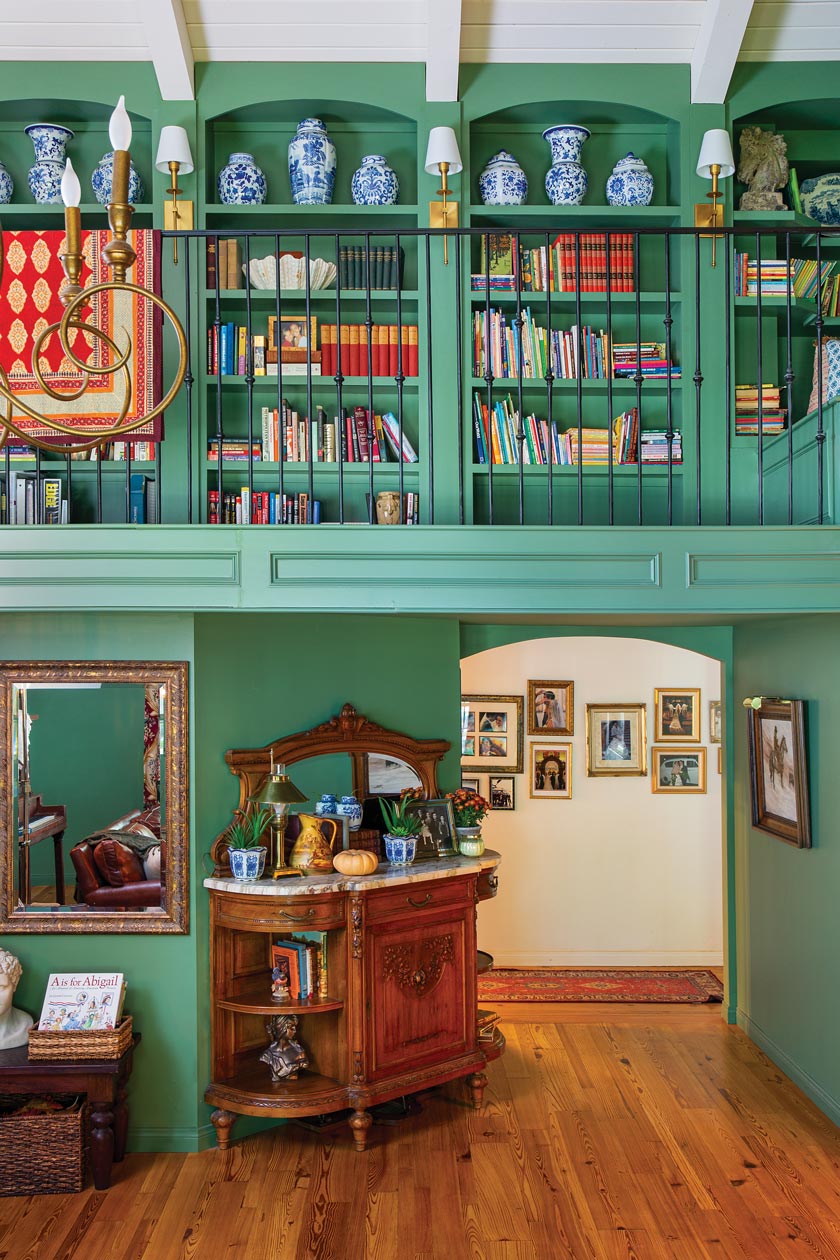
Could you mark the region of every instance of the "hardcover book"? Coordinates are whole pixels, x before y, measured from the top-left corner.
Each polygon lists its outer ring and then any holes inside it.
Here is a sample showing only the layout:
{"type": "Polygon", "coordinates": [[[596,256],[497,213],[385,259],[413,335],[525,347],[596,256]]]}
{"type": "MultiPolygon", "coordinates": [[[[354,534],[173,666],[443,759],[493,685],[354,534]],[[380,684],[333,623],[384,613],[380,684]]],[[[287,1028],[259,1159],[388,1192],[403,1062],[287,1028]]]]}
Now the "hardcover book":
{"type": "Polygon", "coordinates": [[[109,1030],[115,1028],[121,1016],[125,987],[124,975],[120,973],[52,973],[49,978],[38,1025],[40,1030],[109,1030]]]}

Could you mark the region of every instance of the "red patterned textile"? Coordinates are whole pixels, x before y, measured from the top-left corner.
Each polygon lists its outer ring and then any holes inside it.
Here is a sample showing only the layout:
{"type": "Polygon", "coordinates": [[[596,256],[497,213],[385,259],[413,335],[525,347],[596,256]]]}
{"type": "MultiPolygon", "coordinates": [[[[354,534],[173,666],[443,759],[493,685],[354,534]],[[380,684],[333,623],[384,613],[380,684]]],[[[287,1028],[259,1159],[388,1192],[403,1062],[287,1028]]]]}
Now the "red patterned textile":
{"type": "MultiPolygon", "coordinates": [[[[116,422],[124,397],[123,373],[109,376],[97,370],[114,357],[102,340],[75,329],[68,335],[75,354],[90,367],[91,377],[86,392],[77,400],[59,403],[45,395],[32,372],[32,348],[43,328],[60,320],[64,309],[58,297],[65,278],[59,257],[64,248],[65,233],[61,230],[4,232],[5,265],[0,296],[0,361],[8,376],[11,389],[46,418],[44,426],[15,411],[13,418],[27,433],[61,442],[72,440],[50,429],[48,419],[71,417],[73,424],[92,437],[116,422]]],[[[114,338],[122,351],[127,330],[134,349],[129,363],[134,388],[127,419],[148,413],[161,399],[162,313],[136,294],[97,293],[83,311],[85,318],[114,338]]],[[[156,292],[160,292],[160,234],[147,229],[130,232],[128,237],[137,254],[137,261],[128,274],[129,281],[156,292]]],[[[41,363],[44,379],[50,387],[70,392],[81,387],[83,376],[64,356],[58,336],[54,333],[42,348],[41,363]]],[[[111,233],[98,230],[82,232],[83,267],[80,283],[84,286],[105,282],[111,277],[100,256],[111,233]]],[[[133,439],[159,440],[162,435],[161,416],[149,424],[133,431],[133,439]]]]}
{"type": "Polygon", "coordinates": [[[552,1002],[584,1002],[699,1003],[723,1001],[723,986],[712,971],[700,969],[595,969],[536,968],[530,969],[499,968],[478,976],[478,996],[481,1001],[552,1002]]]}

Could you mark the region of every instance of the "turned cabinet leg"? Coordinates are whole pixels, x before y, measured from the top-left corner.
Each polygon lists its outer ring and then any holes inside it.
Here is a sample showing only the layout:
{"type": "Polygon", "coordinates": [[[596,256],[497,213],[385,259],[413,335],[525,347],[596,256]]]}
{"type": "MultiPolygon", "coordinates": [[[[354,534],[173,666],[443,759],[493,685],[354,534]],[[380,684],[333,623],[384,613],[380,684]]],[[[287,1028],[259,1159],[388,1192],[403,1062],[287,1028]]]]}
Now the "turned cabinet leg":
{"type": "Polygon", "coordinates": [[[232,1128],[237,1115],[219,1108],[211,1114],[211,1120],[216,1133],[218,1150],[225,1150],[229,1148],[232,1128]]]}
{"type": "Polygon", "coordinates": [[[484,1091],[488,1082],[487,1076],[481,1072],[475,1072],[468,1077],[466,1082],[470,1090],[472,1098],[472,1104],[475,1109],[480,1109],[483,1102],[484,1091]]]}
{"type": "Polygon", "coordinates": [[[372,1123],[372,1116],[366,1110],[356,1110],[349,1118],[348,1122],[352,1130],[355,1150],[359,1152],[365,1152],[367,1143],[367,1133],[372,1123]]]}
{"type": "Polygon", "coordinates": [[[91,1106],[90,1153],[95,1188],[100,1191],[110,1187],[114,1151],[114,1113],[110,1104],[103,1101],[94,1101],[91,1106]]]}

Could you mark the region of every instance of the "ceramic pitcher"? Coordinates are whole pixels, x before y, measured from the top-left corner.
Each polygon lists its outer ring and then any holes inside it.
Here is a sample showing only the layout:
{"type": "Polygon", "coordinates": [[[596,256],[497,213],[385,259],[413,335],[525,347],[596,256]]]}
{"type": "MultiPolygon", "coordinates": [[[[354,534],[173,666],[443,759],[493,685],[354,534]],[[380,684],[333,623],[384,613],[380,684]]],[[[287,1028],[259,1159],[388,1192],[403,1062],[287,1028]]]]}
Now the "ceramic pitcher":
{"type": "Polygon", "coordinates": [[[338,828],[336,821],[330,818],[320,818],[313,815],[299,814],[301,829],[288,860],[289,865],[306,873],[332,872],[333,847],[338,828]],[[331,828],[331,833],[326,837],[323,828],[331,828]]]}

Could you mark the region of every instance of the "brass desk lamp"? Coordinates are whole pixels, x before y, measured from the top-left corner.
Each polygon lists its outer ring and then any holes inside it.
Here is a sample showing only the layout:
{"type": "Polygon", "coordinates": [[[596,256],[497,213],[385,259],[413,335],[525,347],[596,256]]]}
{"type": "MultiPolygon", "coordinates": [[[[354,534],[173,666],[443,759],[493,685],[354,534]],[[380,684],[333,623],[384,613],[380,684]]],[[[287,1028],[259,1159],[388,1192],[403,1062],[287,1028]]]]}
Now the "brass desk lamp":
{"type": "Polygon", "coordinates": [[[305,873],[286,864],[285,856],[285,835],[287,826],[289,805],[307,802],[308,798],[294,785],[285,772],[285,765],[273,765],[261,791],[250,798],[255,803],[273,810],[275,816],[271,825],[273,841],[270,855],[270,876],[274,879],[291,876],[301,875],[305,873]]]}

